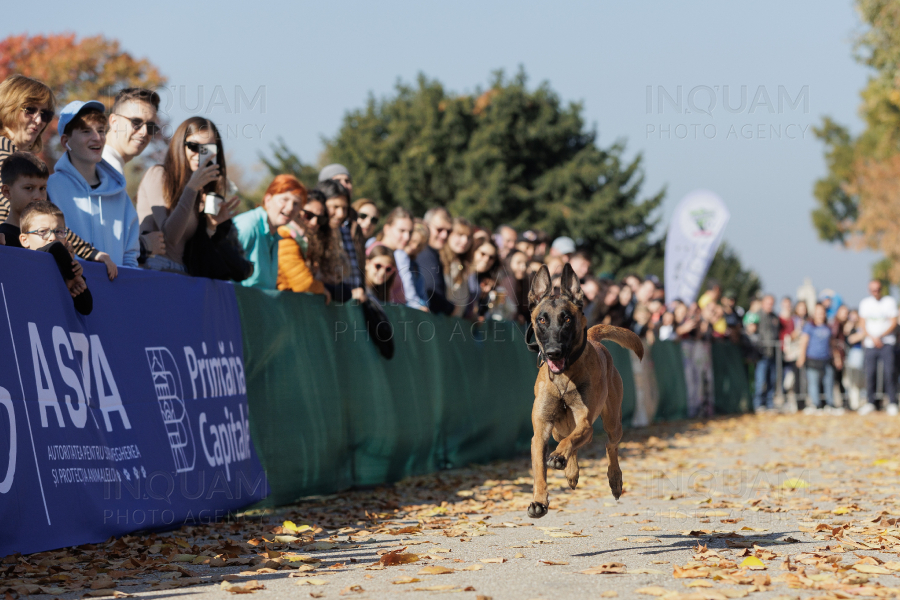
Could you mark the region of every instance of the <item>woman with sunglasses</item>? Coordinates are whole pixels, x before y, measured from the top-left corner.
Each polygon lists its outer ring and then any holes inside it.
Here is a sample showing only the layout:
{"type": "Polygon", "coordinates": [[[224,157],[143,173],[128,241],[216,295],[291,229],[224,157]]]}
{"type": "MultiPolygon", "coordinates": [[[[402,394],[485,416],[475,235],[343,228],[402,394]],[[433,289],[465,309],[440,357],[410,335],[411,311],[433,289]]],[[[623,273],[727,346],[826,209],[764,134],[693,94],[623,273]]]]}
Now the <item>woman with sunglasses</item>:
{"type": "Polygon", "coordinates": [[[362,198],[352,203],[352,207],[356,213],[360,231],[369,246],[371,238],[375,235],[380,218],[380,212],[371,199],[362,198]]]}
{"type": "MultiPolygon", "coordinates": [[[[308,266],[316,279],[326,284],[335,285],[340,283],[343,269],[349,269],[349,262],[345,260],[340,231],[334,232],[330,227],[324,196],[317,188],[308,191],[307,200],[291,227],[297,234],[295,238],[300,246],[308,266]]],[[[326,287],[326,298],[330,297],[326,287]]]]}
{"type": "Polygon", "coordinates": [[[393,253],[391,249],[381,244],[375,244],[368,249],[365,269],[367,294],[372,296],[382,303],[390,302],[401,303],[397,297],[392,294],[393,287],[397,271],[393,253]]]}
{"type": "MultiPolygon", "coordinates": [[[[308,252],[308,239],[305,235],[309,227],[303,215],[312,214],[312,220],[317,223],[318,217],[315,213],[301,209],[296,219],[286,225],[279,227],[277,231],[281,238],[278,243],[278,268],[276,289],[283,291],[288,290],[299,293],[323,294],[327,305],[330,301],[330,296],[321,281],[316,280],[306,260],[308,252]]],[[[276,176],[265,192],[265,196],[275,196],[281,194],[291,194],[302,207],[309,195],[306,189],[293,175],[282,174],[276,176]]]]}
{"type": "Polygon", "coordinates": [[[210,239],[215,237],[219,239],[228,235],[231,220],[239,201],[237,196],[222,202],[219,210],[212,214],[204,212],[207,194],[214,193],[224,199],[226,191],[226,164],[222,140],[216,127],[210,120],[197,116],[188,119],[179,125],[172,138],[163,165],[152,166],[143,177],[137,195],[137,210],[142,232],[162,231],[165,238],[165,254],[149,257],[144,266],[156,270],[194,274],[186,267],[184,256],[186,244],[192,239],[201,227],[210,239]]]}
{"type": "MultiPolygon", "coordinates": [[[[8,77],[0,85],[0,167],[9,155],[17,151],[23,151],[38,154],[43,149],[42,134],[53,119],[56,108],[56,99],[49,87],[37,80],[16,74],[8,77]]],[[[0,222],[6,221],[9,213],[9,201],[0,192],[0,222]]]]}

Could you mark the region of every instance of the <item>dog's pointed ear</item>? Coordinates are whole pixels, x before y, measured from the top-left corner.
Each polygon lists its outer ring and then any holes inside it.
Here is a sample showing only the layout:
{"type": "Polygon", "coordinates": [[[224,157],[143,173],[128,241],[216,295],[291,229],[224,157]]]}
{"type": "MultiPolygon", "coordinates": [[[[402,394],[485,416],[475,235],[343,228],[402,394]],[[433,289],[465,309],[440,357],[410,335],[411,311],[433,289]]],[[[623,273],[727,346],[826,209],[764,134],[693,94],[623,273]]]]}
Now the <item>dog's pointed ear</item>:
{"type": "Polygon", "coordinates": [[[547,296],[551,293],[552,289],[551,279],[547,265],[543,265],[532,281],[531,289],[528,296],[529,304],[530,311],[547,296]]]}
{"type": "Polygon", "coordinates": [[[561,281],[561,294],[569,299],[573,303],[581,309],[584,303],[584,295],[577,276],[569,263],[565,263],[562,274],[561,281]]]}

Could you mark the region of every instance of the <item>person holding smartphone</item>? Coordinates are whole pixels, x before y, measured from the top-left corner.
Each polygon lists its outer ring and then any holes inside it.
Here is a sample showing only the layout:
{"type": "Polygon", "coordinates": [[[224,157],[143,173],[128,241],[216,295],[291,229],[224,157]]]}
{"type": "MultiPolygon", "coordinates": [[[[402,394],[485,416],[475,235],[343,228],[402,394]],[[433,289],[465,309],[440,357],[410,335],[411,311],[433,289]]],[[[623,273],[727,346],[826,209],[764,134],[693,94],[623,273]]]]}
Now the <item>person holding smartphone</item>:
{"type": "Polygon", "coordinates": [[[165,238],[165,253],[148,258],[145,267],[157,270],[190,274],[184,259],[185,247],[202,226],[211,239],[218,228],[233,217],[239,201],[236,196],[224,199],[228,190],[225,159],[221,136],[213,122],[202,117],[191,117],[179,125],[172,138],[163,165],[152,166],[143,177],[137,196],[137,208],[141,231],[162,231],[165,238]]]}

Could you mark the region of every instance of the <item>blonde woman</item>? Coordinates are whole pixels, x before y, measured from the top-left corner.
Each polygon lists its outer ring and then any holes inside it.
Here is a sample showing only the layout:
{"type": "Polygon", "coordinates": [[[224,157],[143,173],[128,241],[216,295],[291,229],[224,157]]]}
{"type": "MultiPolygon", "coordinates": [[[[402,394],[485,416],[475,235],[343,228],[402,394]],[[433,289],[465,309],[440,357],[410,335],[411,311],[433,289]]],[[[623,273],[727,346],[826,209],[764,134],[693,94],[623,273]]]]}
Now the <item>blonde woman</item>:
{"type": "MultiPolygon", "coordinates": [[[[40,153],[43,147],[42,134],[53,119],[57,107],[55,96],[48,86],[39,81],[20,75],[12,75],[0,83],[0,167],[9,155],[17,151],[40,153]]],[[[0,193],[0,222],[6,221],[9,211],[9,201],[0,193]]]]}

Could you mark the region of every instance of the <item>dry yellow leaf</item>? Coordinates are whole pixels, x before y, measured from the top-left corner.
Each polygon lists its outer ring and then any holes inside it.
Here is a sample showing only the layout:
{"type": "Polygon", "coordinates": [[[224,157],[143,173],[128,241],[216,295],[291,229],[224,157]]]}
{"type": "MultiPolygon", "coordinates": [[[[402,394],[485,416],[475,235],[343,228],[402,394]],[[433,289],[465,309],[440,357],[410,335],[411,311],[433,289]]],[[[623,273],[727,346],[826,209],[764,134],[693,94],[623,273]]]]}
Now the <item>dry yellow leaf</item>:
{"type": "Polygon", "coordinates": [[[758,558],[754,556],[749,556],[740,563],[740,567],[744,568],[748,568],[752,570],[761,570],[766,568],[765,564],[758,558]]]}
{"type": "Polygon", "coordinates": [[[480,559],[480,562],[485,563],[503,563],[507,560],[506,559],[502,557],[498,557],[494,558],[486,558],[480,559]]]}
{"type": "Polygon", "coordinates": [[[311,578],[307,578],[301,579],[297,581],[297,585],[314,585],[319,586],[328,584],[328,580],[319,578],[309,577],[311,578]]]}
{"type": "Polygon", "coordinates": [[[265,586],[261,584],[256,580],[251,580],[238,584],[233,584],[229,581],[223,581],[221,585],[221,589],[227,592],[239,594],[252,593],[257,590],[265,589],[265,586]]]}
{"type": "Polygon", "coordinates": [[[867,564],[855,564],[852,568],[857,571],[862,573],[876,575],[882,575],[889,574],[892,572],[883,566],[867,564]]]}
{"type": "Polygon", "coordinates": [[[427,566],[421,569],[418,573],[420,575],[426,575],[431,574],[435,575],[452,573],[456,570],[441,566],[433,565],[431,566],[427,566]]]}
{"type": "Polygon", "coordinates": [[[391,582],[394,584],[405,584],[419,582],[422,580],[414,577],[405,576],[391,582]]]}

